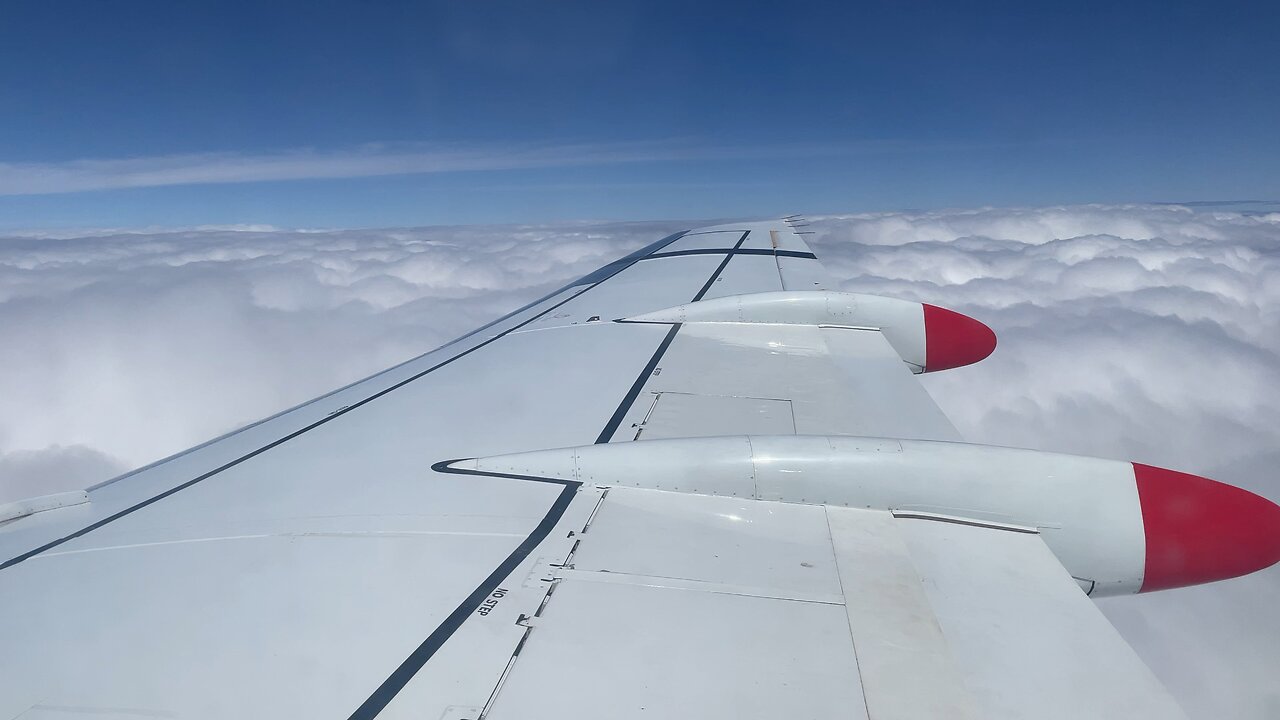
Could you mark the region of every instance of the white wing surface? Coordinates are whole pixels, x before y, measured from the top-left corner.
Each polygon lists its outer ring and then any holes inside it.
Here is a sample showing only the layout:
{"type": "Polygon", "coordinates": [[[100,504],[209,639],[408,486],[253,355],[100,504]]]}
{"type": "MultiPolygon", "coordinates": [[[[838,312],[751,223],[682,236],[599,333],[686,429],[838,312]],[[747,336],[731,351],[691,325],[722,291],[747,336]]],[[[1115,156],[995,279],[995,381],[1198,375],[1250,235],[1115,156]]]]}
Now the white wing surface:
{"type": "MultiPolygon", "coordinates": [[[[14,506],[0,526],[0,718],[756,718],[1177,717],[1178,708],[1082,592],[1113,581],[1088,569],[1097,545],[1065,540],[1077,507],[1045,491],[1006,492],[990,484],[1019,472],[1057,478],[1030,455],[1000,455],[989,467],[957,434],[912,375],[941,361],[919,330],[921,307],[838,293],[791,223],[723,225],[668,237],[442,348],[274,417],[89,490],[88,496],[14,506]],[[933,500],[928,489],[961,482],[980,488],[933,500]],[[909,490],[907,500],[866,499],[909,490]]],[[[1143,575],[1119,560],[1113,587],[1132,590],[1143,575]]],[[[1139,500],[1130,483],[1107,504],[1128,513],[1139,500]]]]}

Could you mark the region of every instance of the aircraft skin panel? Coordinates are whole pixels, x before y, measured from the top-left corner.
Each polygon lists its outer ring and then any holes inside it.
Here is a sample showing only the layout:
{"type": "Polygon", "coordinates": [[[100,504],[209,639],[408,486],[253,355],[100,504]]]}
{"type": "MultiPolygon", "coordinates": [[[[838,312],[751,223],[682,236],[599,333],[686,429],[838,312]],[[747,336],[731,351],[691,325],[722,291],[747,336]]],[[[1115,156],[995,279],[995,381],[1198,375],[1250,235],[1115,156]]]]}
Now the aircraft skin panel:
{"type": "MultiPolygon", "coordinates": [[[[894,698],[910,691],[976,717],[1014,708],[1043,708],[1028,697],[991,694],[981,657],[992,645],[965,623],[965,605],[981,595],[915,589],[916,617],[942,634],[904,632],[952,683],[913,679],[888,661],[863,667],[855,609],[866,627],[892,621],[888,606],[857,595],[849,574],[865,570],[823,505],[787,497],[788,483],[814,480],[782,473],[766,483],[735,476],[722,486],[746,488],[738,498],[709,490],[628,488],[561,453],[556,471],[519,459],[467,466],[465,460],[589,445],[602,449],[658,447],[649,437],[870,435],[954,441],[955,430],[911,376],[922,369],[902,357],[880,329],[834,329],[771,307],[767,322],[749,316],[635,323],[627,318],[711,300],[794,289],[825,277],[794,221],[730,224],[667,237],[437,350],[203,445],[90,489],[87,500],[0,522],[0,658],[0,718],[95,717],[430,718],[640,716],[920,718],[933,714],[892,712],[894,698]]],[[[1049,553],[996,539],[983,545],[992,557],[1035,561],[1031,575],[1054,580],[1042,599],[1008,590],[1012,616],[1027,619],[1038,602],[1069,611],[1087,634],[1101,633],[1087,600],[1049,553]]],[[[936,568],[917,564],[930,540],[900,528],[899,553],[876,556],[884,570],[928,580],[936,568]]],[[[1122,707],[1167,707],[1147,672],[1122,707]]],[[[1082,655],[1042,648],[1047,668],[1069,669],[1082,655]]],[[[844,313],[841,296],[825,294],[818,306],[844,313]]],[[[1113,632],[1102,641],[1109,652],[1130,652],[1113,632]]],[[[780,447],[742,437],[721,447],[780,447]]],[[[1117,684],[1136,671],[1122,663],[1113,667],[1117,684]]],[[[873,454],[892,441],[853,442],[873,454]]],[[[948,586],[965,578],[938,571],[948,586]]],[[[876,518],[896,529],[907,520],[876,518]]],[[[1047,684],[1048,671],[1026,675],[1047,684]]]]}
{"type": "Polygon", "coordinates": [[[651,395],[652,403],[644,418],[637,426],[633,440],[703,436],[708,427],[719,426],[732,434],[791,434],[795,432],[795,421],[791,400],[670,392],[653,393],[647,392],[638,399],[638,404],[651,395]]]}
{"type": "Polygon", "coordinates": [[[840,606],[743,594],[716,594],[661,586],[562,581],[554,603],[535,628],[488,718],[646,718],[650,717],[819,718],[866,718],[858,686],[856,663],[840,606]],[[574,681],[562,692],[548,692],[569,677],[574,681]],[[672,653],[672,647],[696,646],[696,653],[672,653]]]}
{"type": "Polygon", "coordinates": [[[533,621],[529,637],[495,701],[491,717],[569,718],[626,717],[825,717],[866,718],[854,650],[846,622],[830,538],[822,508],[618,488],[608,492],[573,556],[571,568],[555,569],[559,587],[542,615],[533,621]],[[571,676],[573,691],[549,694],[544,689],[571,676]]]}
{"type": "MultiPolygon", "coordinates": [[[[657,255],[664,255],[706,251],[711,250],[722,250],[733,247],[741,239],[742,228],[735,225],[691,231],[661,250],[657,255]]],[[[751,247],[763,248],[768,244],[761,244],[761,240],[750,238],[743,242],[749,242],[751,247]]]]}

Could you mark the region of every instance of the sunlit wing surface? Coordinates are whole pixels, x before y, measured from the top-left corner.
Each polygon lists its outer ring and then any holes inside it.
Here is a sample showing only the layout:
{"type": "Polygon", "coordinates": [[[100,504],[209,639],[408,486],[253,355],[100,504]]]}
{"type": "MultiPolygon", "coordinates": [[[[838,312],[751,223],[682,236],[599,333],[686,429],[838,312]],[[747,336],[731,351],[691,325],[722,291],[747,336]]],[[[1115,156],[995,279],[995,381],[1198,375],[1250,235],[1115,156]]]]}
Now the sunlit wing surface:
{"type": "Polygon", "coordinates": [[[850,718],[1171,718],[1180,710],[1085,596],[1188,584],[1246,573],[1280,556],[1271,534],[1231,530],[1196,554],[1183,541],[1191,524],[1170,494],[1267,528],[1272,505],[1249,494],[1224,496],[1216,483],[1143,466],[966,445],[912,375],[967,364],[988,355],[995,340],[981,323],[929,305],[838,292],[792,222],[710,227],[665,238],[449,345],[336,392],[96,488],[0,507],[0,718],[597,718],[601,717],[850,718]]]}

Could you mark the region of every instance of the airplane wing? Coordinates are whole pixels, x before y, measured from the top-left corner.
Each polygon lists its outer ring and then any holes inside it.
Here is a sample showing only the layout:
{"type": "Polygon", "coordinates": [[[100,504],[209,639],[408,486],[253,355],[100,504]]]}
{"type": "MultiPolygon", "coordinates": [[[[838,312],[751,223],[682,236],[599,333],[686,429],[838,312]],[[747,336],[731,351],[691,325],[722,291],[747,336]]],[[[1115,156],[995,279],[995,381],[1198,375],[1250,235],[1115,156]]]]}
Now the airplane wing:
{"type": "MultiPolygon", "coordinates": [[[[755,718],[1178,717],[1171,698],[1085,595],[1178,585],[1249,571],[1174,558],[1155,568],[1157,485],[1181,488],[1201,479],[1142,466],[965,445],[913,376],[978,360],[994,346],[985,325],[934,306],[838,292],[791,221],[722,225],[668,236],[434,352],[82,493],[34,499],[0,508],[0,718],[507,718],[696,717],[755,718]]],[[[1173,548],[1187,521],[1174,513],[1161,526],[1173,548]]]]}

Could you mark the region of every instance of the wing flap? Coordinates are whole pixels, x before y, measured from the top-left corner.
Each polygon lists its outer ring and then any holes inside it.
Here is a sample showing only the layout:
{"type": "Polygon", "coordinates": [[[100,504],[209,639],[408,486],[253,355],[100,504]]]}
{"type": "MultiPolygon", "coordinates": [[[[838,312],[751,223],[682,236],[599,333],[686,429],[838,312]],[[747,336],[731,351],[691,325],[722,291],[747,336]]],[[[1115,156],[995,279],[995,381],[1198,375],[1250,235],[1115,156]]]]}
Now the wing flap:
{"type": "Polygon", "coordinates": [[[821,329],[822,338],[834,363],[843,371],[847,390],[841,397],[856,408],[852,424],[843,430],[845,434],[910,439],[943,440],[962,440],[959,433],[880,331],[832,327],[821,329]]]}
{"type": "Polygon", "coordinates": [[[830,507],[826,509],[850,629],[857,649],[860,674],[869,715],[876,720],[914,720],[926,718],[976,719],[982,717],[945,637],[896,519],[888,512],[830,507]]]}
{"type": "Polygon", "coordinates": [[[1176,702],[1056,559],[1038,534],[985,528],[932,520],[896,520],[941,629],[964,677],[988,717],[1031,718],[1167,719],[1185,717],[1176,702]]]}

